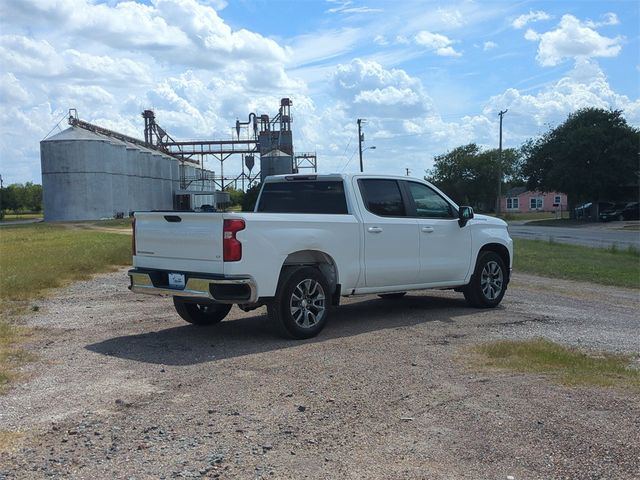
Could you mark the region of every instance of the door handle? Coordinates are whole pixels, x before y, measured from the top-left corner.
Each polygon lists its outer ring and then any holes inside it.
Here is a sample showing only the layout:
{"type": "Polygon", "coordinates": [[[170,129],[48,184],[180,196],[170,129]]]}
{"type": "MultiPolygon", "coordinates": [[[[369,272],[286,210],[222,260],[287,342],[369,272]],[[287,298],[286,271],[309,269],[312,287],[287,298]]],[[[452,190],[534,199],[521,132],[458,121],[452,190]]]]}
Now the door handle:
{"type": "Polygon", "coordinates": [[[369,232],[374,233],[380,233],[384,230],[382,228],[375,226],[373,227],[369,227],[368,230],[369,232]]]}
{"type": "Polygon", "coordinates": [[[434,230],[434,228],[430,226],[425,226],[421,228],[422,232],[428,233],[432,233],[434,230]]]}

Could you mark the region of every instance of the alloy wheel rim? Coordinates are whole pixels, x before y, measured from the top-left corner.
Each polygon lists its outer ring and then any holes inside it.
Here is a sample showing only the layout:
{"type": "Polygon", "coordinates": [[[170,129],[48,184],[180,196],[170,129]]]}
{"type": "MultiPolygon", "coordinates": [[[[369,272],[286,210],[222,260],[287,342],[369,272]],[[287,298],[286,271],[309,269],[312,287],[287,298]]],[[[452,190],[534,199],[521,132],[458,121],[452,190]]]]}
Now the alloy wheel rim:
{"type": "Polygon", "coordinates": [[[325,314],[326,309],[325,300],[326,299],[324,290],[321,284],[315,280],[311,279],[305,279],[296,285],[292,293],[290,301],[290,312],[296,324],[302,328],[310,328],[315,326],[321,321],[325,314]]]}
{"type": "Polygon", "coordinates": [[[489,300],[494,300],[501,294],[503,287],[503,274],[502,269],[496,261],[490,261],[485,264],[481,274],[481,288],[484,296],[489,300]]]}

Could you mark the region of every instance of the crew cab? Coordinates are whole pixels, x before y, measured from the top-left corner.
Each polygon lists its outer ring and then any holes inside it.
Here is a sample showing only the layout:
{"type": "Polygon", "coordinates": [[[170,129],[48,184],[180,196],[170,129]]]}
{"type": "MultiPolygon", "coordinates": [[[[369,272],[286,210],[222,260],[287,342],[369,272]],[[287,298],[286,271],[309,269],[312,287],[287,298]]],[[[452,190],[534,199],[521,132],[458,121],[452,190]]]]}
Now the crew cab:
{"type": "Polygon", "coordinates": [[[215,324],[223,320],[234,304],[246,311],[266,305],[269,319],[282,335],[298,339],[313,337],[321,331],[341,297],[376,294],[385,299],[398,299],[410,291],[429,289],[456,289],[472,307],[495,307],[501,302],[509,282],[513,258],[513,246],[505,221],[474,213],[471,207],[459,207],[439,189],[425,181],[407,177],[338,174],[316,175],[295,174],[266,177],[253,212],[184,212],[168,211],[136,212],[133,227],[133,268],[129,272],[132,292],[172,296],[177,313],[188,322],[201,325],[215,324]]]}

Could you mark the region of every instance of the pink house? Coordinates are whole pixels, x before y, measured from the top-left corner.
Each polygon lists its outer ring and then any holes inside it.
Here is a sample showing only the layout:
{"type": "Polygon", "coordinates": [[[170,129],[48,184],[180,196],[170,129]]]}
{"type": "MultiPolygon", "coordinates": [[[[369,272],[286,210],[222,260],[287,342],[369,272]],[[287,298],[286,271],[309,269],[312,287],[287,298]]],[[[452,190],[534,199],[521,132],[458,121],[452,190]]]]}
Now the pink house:
{"type": "Polygon", "coordinates": [[[507,191],[505,195],[501,197],[501,211],[507,213],[519,213],[537,211],[551,212],[567,210],[567,194],[556,192],[545,192],[529,191],[524,187],[514,187],[507,191]]]}

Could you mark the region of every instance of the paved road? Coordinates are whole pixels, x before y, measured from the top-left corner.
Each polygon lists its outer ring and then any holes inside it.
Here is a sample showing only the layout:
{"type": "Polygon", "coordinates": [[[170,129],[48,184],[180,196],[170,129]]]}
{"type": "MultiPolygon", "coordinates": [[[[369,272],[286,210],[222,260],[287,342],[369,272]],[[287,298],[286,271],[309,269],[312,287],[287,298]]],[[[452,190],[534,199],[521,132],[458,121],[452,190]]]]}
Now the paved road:
{"type": "Polygon", "coordinates": [[[627,231],[611,228],[602,224],[596,224],[592,226],[566,227],[556,227],[536,226],[517,224],[509,224],[509,231],[512,238],[542,240],[547,240],[552,239],[560,243],[566,243],[591,247],[607,248],[615,244],[618,247],[623,249],[633,246],[640,249],[640,231],[627,231]]]}

